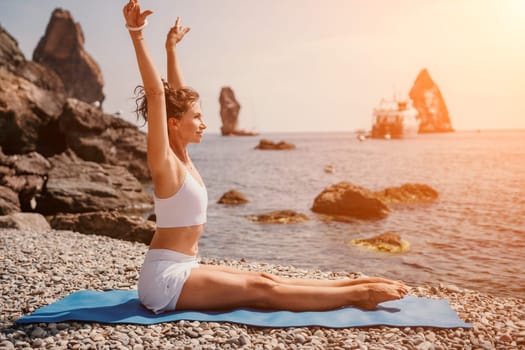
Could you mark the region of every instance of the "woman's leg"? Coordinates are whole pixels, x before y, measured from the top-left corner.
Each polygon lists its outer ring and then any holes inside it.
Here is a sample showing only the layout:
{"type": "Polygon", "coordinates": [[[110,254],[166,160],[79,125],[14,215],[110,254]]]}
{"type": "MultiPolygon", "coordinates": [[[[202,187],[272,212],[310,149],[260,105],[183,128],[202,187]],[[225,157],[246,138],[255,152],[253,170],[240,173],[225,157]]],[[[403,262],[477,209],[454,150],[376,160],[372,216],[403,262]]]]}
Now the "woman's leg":
{"type": "Polygon", "coordinates": [[[400,285],[381,283],[370,283],[338,287],[316,286],[304,286],[279,283],[256,274],[239,274],[204,268],[191,270],[190,275],[183,288],[177,304],[177,309],[225,309],[243,307],[297,311],[315,311],[336,309],[340,307],[352,305],[367,309],[373,309],[381,302],[402,298],[406,293],[406,288],[400,285]]]}
{"type": "Polygon", "coordinates": [[[200,265],[201,268],[217,271],[227,272],[235,274],[240,274],[260,276],[267,278],[278,283],[302,286],[315,286],[338,287],[348,286],[366,283],[380,283],[399,284],[403,284],[403,282],[376,277],[370,277],[354,279],[327,280],[317,279],[306,279],[286,278],[263,272],[247,271],[224,266],[214,265],[200,265]]]}

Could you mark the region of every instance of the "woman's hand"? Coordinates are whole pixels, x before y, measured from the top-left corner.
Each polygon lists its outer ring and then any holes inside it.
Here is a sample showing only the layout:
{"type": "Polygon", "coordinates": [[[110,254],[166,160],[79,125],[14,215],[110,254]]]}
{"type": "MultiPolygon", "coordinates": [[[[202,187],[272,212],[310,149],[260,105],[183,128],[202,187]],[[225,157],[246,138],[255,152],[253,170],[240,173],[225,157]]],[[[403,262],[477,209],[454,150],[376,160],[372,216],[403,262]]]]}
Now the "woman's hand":
{"type": "Polygon", "coordinates": [[[136,28],[143,26],[145,22],[147,16],[151,15],[154,12],[150,10],[146,10],[141,13],[140,9],[140,5],[138,0],[131,0],[123,7],[123,12],[126,22],[127,26],[131,27],[136,28]]]}
{"type": "Polygon", "coordinates": [[[171,27],[168,33],[166,41],[166,49],[170,49],[175,48],[176,44],[182,40],[186,33],[190,31],[190,27],[182,27],[180,24],[180,17],[177,17],[174,27],[171,27]]]}

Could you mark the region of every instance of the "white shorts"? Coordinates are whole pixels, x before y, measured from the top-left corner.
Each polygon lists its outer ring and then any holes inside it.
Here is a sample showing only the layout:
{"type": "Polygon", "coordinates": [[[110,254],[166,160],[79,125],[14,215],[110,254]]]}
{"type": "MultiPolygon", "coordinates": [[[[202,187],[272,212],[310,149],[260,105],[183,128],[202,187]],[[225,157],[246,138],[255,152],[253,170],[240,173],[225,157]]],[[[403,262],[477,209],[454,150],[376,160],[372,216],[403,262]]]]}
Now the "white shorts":
{"type": "Polygon", "coordinates": [[[162,312],[175,310],[176,305],[182,290],[184,284],[189,276],[192,269],[199,267],[196,257],[167,249],[150,249],[147,253],[141,269],[138,284],[138,291],[139,299],[145,307],[157,314],[162,312]]]}

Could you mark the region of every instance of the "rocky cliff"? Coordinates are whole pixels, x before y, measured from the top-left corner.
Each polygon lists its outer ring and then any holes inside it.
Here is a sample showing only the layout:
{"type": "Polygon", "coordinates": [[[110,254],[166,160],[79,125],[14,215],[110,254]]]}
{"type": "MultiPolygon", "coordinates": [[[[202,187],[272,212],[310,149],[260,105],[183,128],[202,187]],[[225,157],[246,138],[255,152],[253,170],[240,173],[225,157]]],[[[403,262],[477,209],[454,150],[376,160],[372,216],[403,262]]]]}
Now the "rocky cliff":
{"type": "Polygon", "coordinates": [[[454,131],[452,127],[448,111],[443,97],[438,86],[432,79],[427,69],[423,69],[417,77],[409,94],[410,98],[412,99],[414,106],[419,111],[418,119],[420,120],[419,133],[446,132],[454,131]]]}
{"type": "MultiPolygon", "coordinates": [[[[80,100],[89,101],[91,97],[79,95],[80,99],[69,97],[63,81],[54,70],[36,62],[26,60],[16,41],[4,28],[0,27],[0,215],[26,211],[34,211],[48,215],[63,213],[80,213],[113,210],[141,210],[152,206],[152,198],[143,188],[139,180],[149,180],[149,174],[146,163],[146,135],[134,125],[114,116],[103,113],[102,109],[80,100]]],[[[63,57],[63,63],[68,66],[83,65],[70,56],[70,61],[63,57]]],[[[56,52],[62,52],[63,48],[56,42],[56,52]]],[[[81,33],[80,27],[76,23],[77,33],[81,33]]]]}
{"type": "Polygon", "coordinates": [[[58,8],[53,11],[44,36],[40,40],[33,54],[34,61],[52,69],[62,79],[67,97],[72,97],[88,103],[92,103],[96,102],[101,104],[104,99],[104,95],[102,91],[104,83],[102,74],[98,65],[95,61],[84,49],[84,36],[79,23],[75,22],[69,11],[58,8]]]}

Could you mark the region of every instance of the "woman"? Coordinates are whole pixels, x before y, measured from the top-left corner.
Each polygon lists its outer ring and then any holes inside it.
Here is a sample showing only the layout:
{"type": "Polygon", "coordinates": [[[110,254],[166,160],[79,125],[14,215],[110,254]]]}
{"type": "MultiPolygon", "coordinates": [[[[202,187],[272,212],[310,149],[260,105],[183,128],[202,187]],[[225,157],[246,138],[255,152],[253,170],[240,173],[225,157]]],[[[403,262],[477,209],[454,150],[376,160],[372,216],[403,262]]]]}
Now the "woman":
{"type": "Polygon", "coordinates": [[[354,280],[307,280],[282,278],[265,273],[248,272],[220,266],[200,265],[196,262],[199,239],[203,232],[206,220],[207,192],[202,180],[186,150],[189,143],[199,143],[206,128],[196,92],[185,87],[177,59],[176,46],[188,32],[189,28],[182,27],[179,18],[169,31],[166,42],[168,79],[167,84],[163,83],[148,53],[142,31],[147,23],[146,18],[153,13],[149,10],[141,12],[138,0],[131,0],[123,9],[127,27],[135,49],[137,61],[143,82],[143,95],[138,101],[138,110],[148,122],[147,159],[154,186],[155,211],[157,216],[157,228],[141,270],[138,286],[140,301],[155,313],[177,309],[219,309],[245,307],[298,311],[327,310],[352,305],[367,309],[375,309],[378,303],[403,297],[408,290],[403,283],[379,278],[365,278],[354,280]]]}

